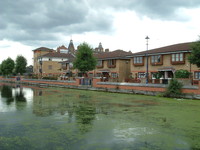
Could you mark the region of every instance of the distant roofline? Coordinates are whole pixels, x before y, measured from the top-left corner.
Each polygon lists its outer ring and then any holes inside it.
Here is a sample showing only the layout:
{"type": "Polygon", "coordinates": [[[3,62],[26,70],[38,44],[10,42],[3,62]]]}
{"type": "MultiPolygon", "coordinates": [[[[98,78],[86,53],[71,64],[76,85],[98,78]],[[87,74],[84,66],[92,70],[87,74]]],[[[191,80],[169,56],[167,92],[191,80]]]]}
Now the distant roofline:
{"type": "Polygon", "coordinates": [[[190,44],[191,45],[196,42],[184,42],[186,43],[182,43],[174,44],[170,45],[157,48],[151,49],[147,51],[147,50],[134,53],[132,55],[126,56],[128,57],[143,56],[147,55],[146,54],[150,55],[154,55],[157,54],[155,55],[166,54],[171,54],[179,52],[179,53],[181,52],[185,53],[183,52],[191,52],[190,44]]]}
{"type": "Polygon", "coordinates": [[[41,47],[37,48],[31,51],[38,51],[36,50],[45,51],[54,51],[56,50],[45,47],[41,47]]]}
{"type": "Polygon", "coordinates": [[[117,59],[129,59],[125,56],[129,56],[131,52],[127,52],[123,50],[117,49],[119,50],[116,50],[108,52],[104,52],[98,53],[95,55],[94,55],[97,60],[102,60],[117,59]]]}

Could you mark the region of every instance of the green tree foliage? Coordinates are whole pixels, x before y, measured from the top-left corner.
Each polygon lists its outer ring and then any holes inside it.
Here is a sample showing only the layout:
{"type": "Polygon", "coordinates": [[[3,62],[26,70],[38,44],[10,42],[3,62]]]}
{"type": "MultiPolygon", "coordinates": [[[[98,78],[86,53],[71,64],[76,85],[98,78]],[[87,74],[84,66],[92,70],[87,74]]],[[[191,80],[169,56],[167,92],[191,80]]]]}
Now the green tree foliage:
{"type": "Polygon", "coordinates": [[[76,70],[77,69],[83,73],[85,73],[91,70],[94,70],[96,66],[97,62],[96,58],[93,55],[93,51],[91,47],[86,43],[85,42],[81,44],[80,44],[78,48],[78,51],[77,52],[75,61],[73,62],[73,66],[76,70]]]}
{"type": "Polygon", "coordinates": [[[173,78],[172,80],[171,78],[171,80],[168,87],[167,88],[164,94],[165,97],[181,97],[182,93],[181,89],[182,89],[183,86],[182,83],[178,82],[178,80],[173,78]]]}
{"type": "Polygon", "coordinates": [[[1,71],[3,75],[11,75],[13,72],[15,65],[14,59],[13,61],[11,58],[8,58],[2,62],[1,67],[1,71]]]}
{"type": "Polygon", "coordinates": [[[196,64],[198,68],[199,67],[200,69],[200,58],[199,60],[200,56],[200,38],[197,42],[193,43],[191,47],[192,49],[191,55],[188,57],[190,63],[192,64],[196,64]]]}
{"type": "Polygon", "coordinates": [[[27,61],[26,58],[22,57],[24,56],[18,55],[20,56],[17,56],[16,60],[15,73],[19,73],[22,74],[26,72],[27,61]]]}
{"type": "Polygon", "coordinates": [[[189,78],[189,77],[191,73],[187,70],[179,69],[181,70],[177,70],[175,73],[175,77],[178,78],[189,78]]]}
{"type": "Polygon", "coordinates": [[[153,77],[156,79],[160,79],[162,77],[162,73],[160,72],[155,72],[154,74],[153,72],[153,77]]]}

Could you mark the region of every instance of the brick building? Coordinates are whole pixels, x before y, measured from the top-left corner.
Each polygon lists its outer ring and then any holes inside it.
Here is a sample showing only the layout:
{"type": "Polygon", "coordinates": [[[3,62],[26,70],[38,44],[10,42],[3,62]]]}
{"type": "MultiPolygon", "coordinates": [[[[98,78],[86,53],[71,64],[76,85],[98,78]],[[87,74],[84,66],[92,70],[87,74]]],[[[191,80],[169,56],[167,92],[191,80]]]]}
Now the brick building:
{"type": "Polygon", "coordinates": [[[66,70],[67,68],[66,63],[63,64],[62,62],[64,62],[73,63],[71,62],[75,56],[75,50],[72,39],[70,42],[68,48],[67,48],[63,45],[58,47],[57,50],[55,50],[43,47],[38,48],[34,50],[33,49],[34,57],[34,65],[33,69],[34,73],[38,75],[45,76],[58,75],[63,74],[63,70],[66,70]]]}
{"type": "Polygon", "coordinates": [[[117,81],[121,82],[126,80],[125,79],[129,77],[130,73],[130,58],[128,58],[125,56],[133,54],[131,52],[127,52],[122,50],[116,50],[111,52],[107,51],[102,53],[95,54],[95,58],[96,57],[98,62],[95,70],[90,72],[89,72],[92,77],[94,73],[96,77],[102,77],[106,80],[113,81],[117,81]]]}
{"type": "Polygon", "coordinates": [[[178,70],[182,69],[187,70],[192,73],[192,75],[195,79],[199,79],[200,77],[200,72],[196,65],[192,65],[188,60],[188,56],[190,55],[191,51],[191,46],[192,42],[187,42],[189,43],[182,43],[158,48],[146,51],[135,53],[133,55],[129,56],[131,63],[131,70],[130,68],[133,77],[136,78],[141,78],[139,79],[145,78],[145,76],[147,69],[147,55],[148,57],[148,69],[149,79],[152,79],[155,72],[159,72],[162,74],[162,78],[165,79],[169,79],[174,77],[174,74],[176,70],[178,70]]]}

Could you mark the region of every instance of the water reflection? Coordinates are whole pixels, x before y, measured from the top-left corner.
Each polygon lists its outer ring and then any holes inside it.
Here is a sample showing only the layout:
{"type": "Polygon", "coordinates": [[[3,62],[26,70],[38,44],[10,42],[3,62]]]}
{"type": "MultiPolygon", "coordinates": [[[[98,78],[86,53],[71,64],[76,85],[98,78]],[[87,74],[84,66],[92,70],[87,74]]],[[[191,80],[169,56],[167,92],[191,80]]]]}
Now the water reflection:
{"type": "Polygon", "coordinates": [[[92,122],[95,118],[96,110],[94,105],[88,102],[84,102],[82,103],[78,106],[75,107],[76,119],[77,122],[79,126],[80,131],[83,133],[88,132],[92,127],[92,122]]]}
{"type": "Polygon", "coordinates": [[[12,88],[9,86],[4,85],[3,87],[2,85],[1,92],[1,97],[6,99],[6,104],[9,105],[13,102],[14,102],[14,96],[13,98],[12,88]]]}
{"type": "Polygon", "coordinates": [[[14,107],[18,110],[23,110],[26,106],[27,98],[26,100],[25,94],[23,90],[23,87],[21,87],[18,85],[14,86],[4,85],[1,87],[1,95],[2,101],[5,105],[3,109],[5,110],[5,109],[10,107],[14,107]]]}
{"type": "Polygon", "coordinates": [[[44,89],[37,87],[33,87],[31,103],[31,107],[27,107],[28,109],[24,109],[29,103],[29,98],[27,98],[27,88],[13,86],[13,88],[5,87],[1,87],[0,110],[3,101],[8,107],[15,103],[15,112],[0,113],[0,145],[1,149],[65,149],[76,150],[81,149],[94,150],[101,149],[114,150],[129,149],[133,150],[144,149],[181,149],[186,150],[199,148],[200,132],[199,124],[200,120],[197,114],[199,114],[200,103],[195,100],[195,104],[190,101],[178,101],[171,99],[161,99],[157,97],[148,97],[137,95],[95,92],[74,90],[62,88],[50,88],[44,89]],[[11,98],[14,100],[9,105],[6,101],[11,98]]]}
{"type": "Polygon", "coordinates": [[[79,95],[80,94],[72,95],[78,98],[79,103],[75,98],[73,102],[71,98],[74,98],[69,94],[63,93],[61,92],[56,95],[48,96],[53,93],[57,93],[57,91],[46,91],[44,90],[41,92],[41,89],[35,89],[34,92],[35,97],[33,103],[33,113],[37,116],[42,117],[46,117],[55,115],[59,114],[62,116],[67,116],[68,118],[68,123],[70,123],[74,121],[76,121],[80,131],[83,133],[88,132],[92,127],[92,122],[95,118],[96,111],[96,107],[94,103],[92,103],[92,97],[89,96],[79,95]],[[41,94],[42,93],[43,96],[40,96],[41,94]]]}

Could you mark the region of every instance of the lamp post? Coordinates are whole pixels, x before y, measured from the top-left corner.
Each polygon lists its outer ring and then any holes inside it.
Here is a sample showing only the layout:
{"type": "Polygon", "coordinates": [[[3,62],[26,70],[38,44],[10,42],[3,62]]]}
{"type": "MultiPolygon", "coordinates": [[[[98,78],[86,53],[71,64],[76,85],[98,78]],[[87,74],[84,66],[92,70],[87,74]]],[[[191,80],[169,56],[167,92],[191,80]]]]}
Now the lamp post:
{"type": "Polygon", "coordinates": [[[148,40],[150,39],[147,35],[145,39],[146,39],[146,47],[147,45],[146,49],[147,47],[146,56],[146,84],[148,84],[148,40]]]}
{"type": "Polygon", "coordinates": [[[41,79],[42,77],[42,58],[41,56],[39,61],[40,65],[40,70],[39,70],[41,74],[41,79]]]}

